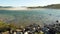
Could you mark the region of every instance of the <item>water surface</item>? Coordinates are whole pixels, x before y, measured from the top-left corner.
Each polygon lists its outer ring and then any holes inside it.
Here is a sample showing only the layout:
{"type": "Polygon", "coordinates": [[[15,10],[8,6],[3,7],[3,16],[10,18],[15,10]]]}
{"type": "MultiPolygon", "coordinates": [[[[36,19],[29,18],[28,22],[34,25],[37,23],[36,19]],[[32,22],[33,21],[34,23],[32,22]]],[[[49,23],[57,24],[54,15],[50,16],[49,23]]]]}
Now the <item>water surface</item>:
{"type": "Polygon", "coordinates": [[[45,23],[49,24],[50,23],[55,23],[56,20],[60,20],[60,9],[41,9],[39,10],[0,10],[0,20],[2,20],[2,21],[10,23],[10,22],[19,23],[39,23],[37,24],[45,23]]]}

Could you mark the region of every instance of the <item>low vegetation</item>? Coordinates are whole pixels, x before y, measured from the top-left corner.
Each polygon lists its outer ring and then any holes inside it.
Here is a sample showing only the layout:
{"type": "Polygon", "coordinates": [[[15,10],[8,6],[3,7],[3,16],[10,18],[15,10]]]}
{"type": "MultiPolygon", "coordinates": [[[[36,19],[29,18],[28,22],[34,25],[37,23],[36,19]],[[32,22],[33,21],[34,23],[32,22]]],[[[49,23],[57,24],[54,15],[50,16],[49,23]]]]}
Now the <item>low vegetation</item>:
{"type": "Polygon", "coordinates": [[[0,32],[10,31],[8,30],[12,29],[16,29],[16,26],[14,24],[10,24],[0,21],[0,32]]]}

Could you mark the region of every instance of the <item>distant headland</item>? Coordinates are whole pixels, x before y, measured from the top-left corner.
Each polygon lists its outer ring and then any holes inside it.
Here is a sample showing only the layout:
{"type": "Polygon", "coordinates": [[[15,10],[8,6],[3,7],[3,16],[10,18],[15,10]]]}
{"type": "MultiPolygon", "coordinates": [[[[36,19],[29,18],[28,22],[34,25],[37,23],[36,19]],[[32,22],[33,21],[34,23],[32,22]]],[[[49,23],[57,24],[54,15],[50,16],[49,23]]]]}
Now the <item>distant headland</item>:
{"type": "Polygon", "coordinates": [[[31,7],[18,7],[6,6],[0,6],[0,10],[23,10],[34,9],[44,8],[53,9],[60,9],[60,4],[53,4],[45,6],[41,6],[31,7]]]}
{"type": "Polygon", "coordinates": [[[43,6],[31,7],[26,7],[31,9],[38,8],[47,8],[56,9],[60,9],[60,4],[50,4],[52,5],[43,6]]]}

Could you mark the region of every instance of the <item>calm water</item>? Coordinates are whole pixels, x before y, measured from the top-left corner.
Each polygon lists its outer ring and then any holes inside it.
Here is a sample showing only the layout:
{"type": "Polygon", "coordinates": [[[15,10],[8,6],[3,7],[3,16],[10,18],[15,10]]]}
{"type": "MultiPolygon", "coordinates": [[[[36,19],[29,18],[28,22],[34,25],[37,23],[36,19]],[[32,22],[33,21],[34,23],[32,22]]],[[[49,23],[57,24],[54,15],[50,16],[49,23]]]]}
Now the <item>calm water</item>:
{"type": "Polygon", "coordinates": [[[37,24],[45,23],[49,24],[50,23],[55,23],[56,20],[60,20],[60,9],[41,9],[39,10],[14,10],[16,11],[12,10],[0,10],[0,20],[4,21],[5,22],[9,22],[7,23],[11,22],[22,23],[39,23],[37,24]]]}

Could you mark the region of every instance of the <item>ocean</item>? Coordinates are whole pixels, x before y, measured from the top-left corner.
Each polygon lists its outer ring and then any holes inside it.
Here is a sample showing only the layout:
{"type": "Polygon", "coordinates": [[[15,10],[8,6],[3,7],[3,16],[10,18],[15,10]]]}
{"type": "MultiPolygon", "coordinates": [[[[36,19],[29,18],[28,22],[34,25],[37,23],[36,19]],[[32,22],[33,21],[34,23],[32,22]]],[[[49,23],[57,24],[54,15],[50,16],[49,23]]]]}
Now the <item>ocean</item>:
{"type": "Polygon", "coordinates": [[[29,23],[33,24],[32,23],[42,24],[46,23],[47,24],[57,23],[54,21],[59,20],[60,22],[60,9],[39,9],[35,10],[0,10],[0,20],[5,22],[8,23],[14,22],[15,23],[20,23],[31,24],[29,23]]]}

